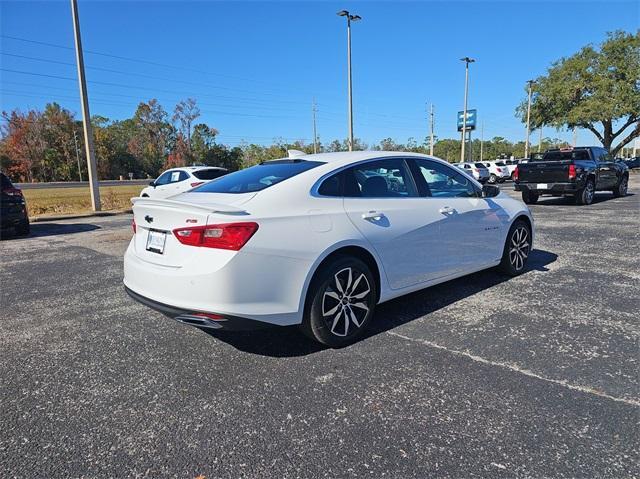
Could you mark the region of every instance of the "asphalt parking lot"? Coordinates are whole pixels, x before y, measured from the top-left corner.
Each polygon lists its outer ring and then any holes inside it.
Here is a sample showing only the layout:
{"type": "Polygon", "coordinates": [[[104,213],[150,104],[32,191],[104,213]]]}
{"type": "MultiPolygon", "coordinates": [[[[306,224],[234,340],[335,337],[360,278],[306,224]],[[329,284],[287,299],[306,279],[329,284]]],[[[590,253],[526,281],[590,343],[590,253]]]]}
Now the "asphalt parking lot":
{"type": "Polygon", "coordinates": [[[537,228],[536,247],[525,275],[509,280],[489,270],[380,305],[373,332],[364,340],[341,350],[323,349],[288,328],[246,333],[212,335],[174,322],[130,300],[122,288],[122,256],[131,235],[129,215],[34,224],[31,238],[2,240],[0,258],[0,477],[347,477],[640,477],[639,437],[640,429],[640,297],[639,293],[640,175],[632,176],[629,196],[617,199],[601,192],[592,206],[576,206],[566,199],[544,199],[532,208],[537,228]]]}

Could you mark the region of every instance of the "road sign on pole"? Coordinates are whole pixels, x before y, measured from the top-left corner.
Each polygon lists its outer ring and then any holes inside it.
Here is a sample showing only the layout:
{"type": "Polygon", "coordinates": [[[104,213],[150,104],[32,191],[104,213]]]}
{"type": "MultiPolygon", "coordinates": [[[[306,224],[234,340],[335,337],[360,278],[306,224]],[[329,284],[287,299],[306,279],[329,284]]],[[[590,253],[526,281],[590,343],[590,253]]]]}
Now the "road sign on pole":
{"type": "MultiPolygon", "coordinates": [[[[466,131],[471,131],[476,129],[477,117],[477,109],[467,110],[466,121],[466,131]]],[[[459,110],[457,117],[457,131],[461,132],[465,123],[464,118],[464,112],[459,110]]]]}

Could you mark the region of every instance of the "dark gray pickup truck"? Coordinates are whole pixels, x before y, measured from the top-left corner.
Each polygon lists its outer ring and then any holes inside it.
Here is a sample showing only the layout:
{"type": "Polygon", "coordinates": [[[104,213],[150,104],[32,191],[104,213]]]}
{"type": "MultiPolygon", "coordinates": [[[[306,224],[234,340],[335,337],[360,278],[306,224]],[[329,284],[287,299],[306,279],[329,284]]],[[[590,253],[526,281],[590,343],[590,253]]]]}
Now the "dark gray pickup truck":
{"type": "Polygon", "coordinates": [[[577,147],[562,149],[551,149],[546,152],[541,159],[519,164],[514,172],[515,191],[522,191],[522,198],[525,203],[532,204],[536,202],[541,195],[560,196],[574,196],[576,204],[591,204],[596,191],[612,191],[615,197],[627,195],[629,169],[624,163],[615,161],[605,149],[600,147],[577,147]]]}

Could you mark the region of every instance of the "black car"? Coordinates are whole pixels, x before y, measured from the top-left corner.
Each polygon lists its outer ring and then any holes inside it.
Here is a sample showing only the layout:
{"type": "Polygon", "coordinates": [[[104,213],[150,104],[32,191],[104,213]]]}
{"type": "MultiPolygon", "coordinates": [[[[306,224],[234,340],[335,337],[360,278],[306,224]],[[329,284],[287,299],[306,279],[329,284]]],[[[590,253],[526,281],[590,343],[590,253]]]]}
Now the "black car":
{"type": "Polygon", "coordinates": [[[30,225],[27,210],[26,202],[21,190],[15,187],[4,173],[0,173],[0,231],[4,231],[12,229],[19,235],[27,235],[30,231],[30,225]]]}
{"type": "Polygon", "coordinates": [[[640,168],[640,156],[638,157],[631,158],[623,160],[622,160],[626,165],[629,169],[640,168]]]}
{"type": "Polygon", "coordinates": [[[519,164],[514,173],[515,191],[522,191],[522,198],[525,203],[530,204],[535,203],[541,195],[559,196],[574,196],[576,204],[591,204],[596,191],[611,191],[616,197],[625,196],[627,192],[629,173],[627,166],[623,163],[614,161],[610,154],[602,147],[578,147],[574,148],[553,149],[547,150],[541,160],[532,160],[525,164],[519,164]]]}

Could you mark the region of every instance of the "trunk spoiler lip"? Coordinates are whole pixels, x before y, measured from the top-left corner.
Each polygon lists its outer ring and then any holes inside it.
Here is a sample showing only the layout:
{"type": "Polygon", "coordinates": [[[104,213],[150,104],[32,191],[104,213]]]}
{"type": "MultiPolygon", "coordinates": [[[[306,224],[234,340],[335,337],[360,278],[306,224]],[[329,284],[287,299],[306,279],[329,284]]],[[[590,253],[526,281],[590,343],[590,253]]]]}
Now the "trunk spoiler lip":
{"type": "Polygon", "coordinates": [[[198,204],[194,203],[165,199],[161,199],[144,197],[133,197],[131,199],[134,209],[136,205],[145,206],[163,206],[176,209],[181,208],[195,209],[203,212],[210,213],[243,214],[248,214],[245,209],[234,206],[215,203],[198,204]]]}

